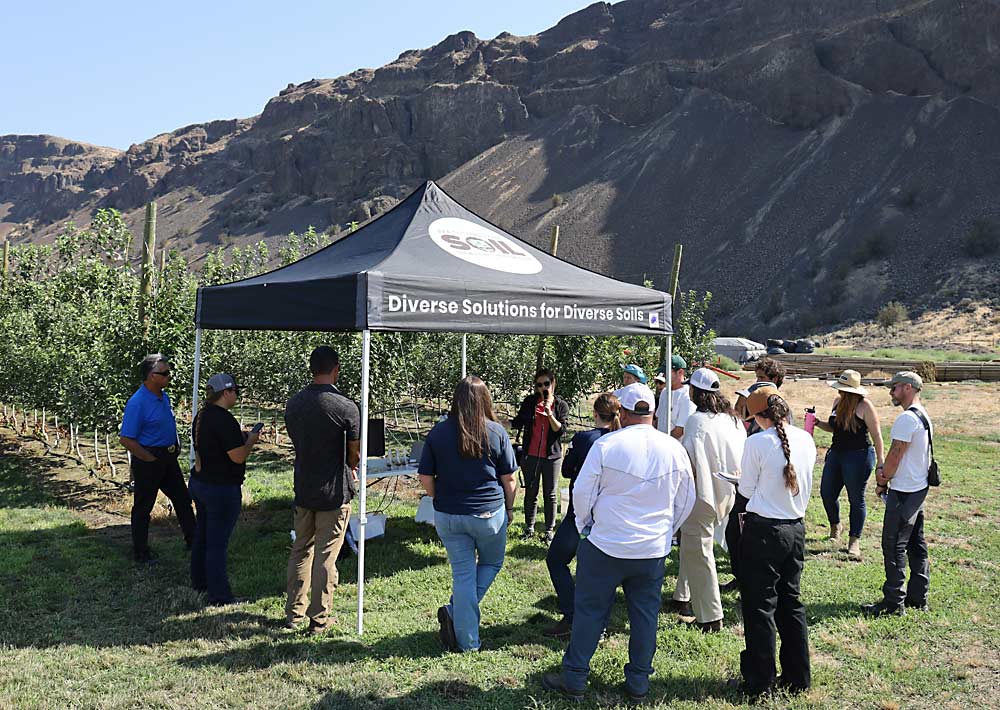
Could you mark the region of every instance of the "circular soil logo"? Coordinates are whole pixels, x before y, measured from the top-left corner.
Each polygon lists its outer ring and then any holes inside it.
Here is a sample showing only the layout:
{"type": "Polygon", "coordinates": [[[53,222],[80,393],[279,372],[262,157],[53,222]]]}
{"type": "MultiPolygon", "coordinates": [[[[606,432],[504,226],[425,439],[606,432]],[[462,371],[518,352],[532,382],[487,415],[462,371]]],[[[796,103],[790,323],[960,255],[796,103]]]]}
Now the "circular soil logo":
{"type": "Polygon", "coordinates": [[[458,218],[440,218],[431,223],[428,230],[433,242],[443,250],[451,255],[473,264],[498,271],[517,274],[533,274],[542,271],[542,264],[523,248],[508,238],[475,223],[458,218]]]}

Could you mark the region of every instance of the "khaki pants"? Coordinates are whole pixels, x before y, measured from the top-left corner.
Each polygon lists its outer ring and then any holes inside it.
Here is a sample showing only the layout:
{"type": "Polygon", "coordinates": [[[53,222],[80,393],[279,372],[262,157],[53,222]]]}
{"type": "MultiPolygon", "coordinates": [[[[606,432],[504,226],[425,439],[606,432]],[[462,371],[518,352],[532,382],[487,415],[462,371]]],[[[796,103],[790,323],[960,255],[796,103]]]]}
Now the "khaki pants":
{"type": "Polygon", "coordinates": [[[286,615],[288,622],[299,624],[307,615],[313,627],[324,628],[330,623],[329,616],[332,595],[338,584],[339,578],[336,564],[350,518],[351,508],[349,504],[330,511],[317,511],[296,507],[294,524],[296,539],[292,546],[287,572],[287,592],[286,615]]]}
{"type": "Polygon", "coordinates": [[[723,612],[714,555],[714,529],[717,522],[716,511],[699,500],[681,528],[679,571],[673,599],[680,601],[690,601],[698,622],[706,623],[723,619],[723,612]]]}

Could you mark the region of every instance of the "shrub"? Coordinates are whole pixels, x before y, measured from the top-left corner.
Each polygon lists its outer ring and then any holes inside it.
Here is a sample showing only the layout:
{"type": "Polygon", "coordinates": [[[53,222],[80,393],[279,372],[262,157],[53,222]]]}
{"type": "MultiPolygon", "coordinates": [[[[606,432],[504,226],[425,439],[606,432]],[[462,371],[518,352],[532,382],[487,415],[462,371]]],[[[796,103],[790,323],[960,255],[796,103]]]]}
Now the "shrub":
{"type": "Polygon", "coordinates": [[[553,208],[558,208],[564,204],[564,197],[560,194],[557,193],[552,196],[551,200],[553,208]]]}
{"type": "Polygon", "coordinates": [[[897,301],[891,301],[881,308],[876,316],[876,323],[885,330],[889,330],[892,327],[908,319],[909,315],[905,306],[897,301]]]}
{"type": "Polygon", "coordinates": [[[994,254],[1000,247],[1000,228],[994,220],[978,219],[964,238],[962,244],[963,251],[968,257],[977,258],[994,254]]]}

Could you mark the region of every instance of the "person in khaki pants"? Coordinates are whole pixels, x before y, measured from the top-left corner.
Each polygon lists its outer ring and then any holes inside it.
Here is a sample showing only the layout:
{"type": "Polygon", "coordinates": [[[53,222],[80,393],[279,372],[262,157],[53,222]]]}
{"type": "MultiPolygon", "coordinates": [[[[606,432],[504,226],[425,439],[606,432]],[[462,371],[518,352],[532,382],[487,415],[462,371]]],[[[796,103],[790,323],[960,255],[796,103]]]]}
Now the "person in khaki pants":
{"type": "Polygon", "coordinates": [[[351,511],[351,501],[356,491],[356,467],[360,459],[360,415],[358,405],[341,393],[335,386],[339,373],[339,358],[336,350],[321,345],[309,356],[313,382],[291,398],[286,406],[285,423],[295,449],[294,485],[295,495],[295,537],[288,564],[287,577],[286,628],[295,629],[308,617],[310,634],[324,633],[335,621],[330,616],[332,596],[339,580],[336,562],[343,543],[351,511]]]}

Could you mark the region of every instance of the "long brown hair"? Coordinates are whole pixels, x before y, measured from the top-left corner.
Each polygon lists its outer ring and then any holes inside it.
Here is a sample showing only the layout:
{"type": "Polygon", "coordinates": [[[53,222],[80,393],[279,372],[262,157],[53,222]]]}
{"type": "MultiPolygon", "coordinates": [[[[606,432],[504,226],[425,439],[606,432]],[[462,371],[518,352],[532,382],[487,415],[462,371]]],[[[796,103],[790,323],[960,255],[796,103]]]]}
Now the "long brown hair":
{"type": "Polygon", "coordinates": [[[608,427],[610,431],[616,431],[621,428],[620,413],[620,403],[616,396],[610,393],[603,393],[595,400],[593,408],[595,412],[602,420],[610,423],[608,427]]]}
{"type": "Polygon", "coordinates": [[[840,398],[835,409],[835,417],[836,427],[843,430],[854,432],[860,427],[856,413],[857,409],[864,397],[860,394],[840,391],[839,396],[840,398]]]}
{"type": "Polygon", "coordinates": [[[727,397],[717,391],[704,390],[697,387],[691,387],[691,401],[696,407],[697,411],[715,414],[727,414],[735,419],[738,418],[736,412],[727,397]]]}
{"type": "Polygon", "coordinates": [[[779,439],[786,462],[783,472],[786,486],[794,496],[799,493],[799,486],[795,469],[790,459],[790,448],[785,427],[785,422],[790,410],[788,404],[779,395],[775,394],[769,396],[767,400],[768,407],[757,415],[771,421],[779,439]]]}
{"type": "Polygon", "coordinates": [[[467,376],[457,384],[453,398],[451,414],[456,419],[459,436],[459,451],[463,458],[481,459],[488,441],[487,429],[487,421],[496,421],[491,395],[487,387],[481,379],[475,376],[467,376]]]}

